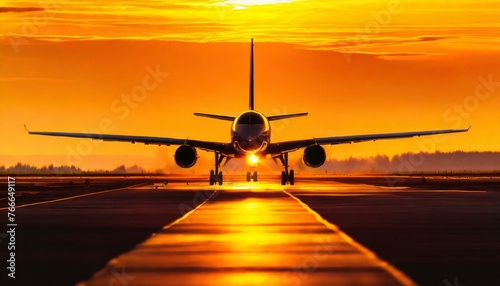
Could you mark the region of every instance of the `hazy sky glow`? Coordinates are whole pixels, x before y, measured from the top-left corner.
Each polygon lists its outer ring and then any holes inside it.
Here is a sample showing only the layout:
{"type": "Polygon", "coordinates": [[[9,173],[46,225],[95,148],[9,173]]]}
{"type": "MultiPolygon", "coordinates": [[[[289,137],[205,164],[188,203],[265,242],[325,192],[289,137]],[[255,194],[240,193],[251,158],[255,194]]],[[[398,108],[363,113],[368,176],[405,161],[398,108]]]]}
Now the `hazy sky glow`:
{"type": "MultiPolygon", "coordinates": [[[[273,141],[312,137],[474,126],[468,134],[451,135],[436,139],[412,139],[372,142],[328,148],[328,155],[338,159],[352,156],[393,155],[409,151],[500,150],[500,6],[496,0],[478,1],[413,1],[312,1],[296,0],[228,1],[52,1],[3,1],[0,5],[0,130],[0,165],[10,165],[20,161],[37,165],[74,163],[85,169],[137,163],[149,168],[164,167],[167,161],[171,170],[176,170],[171,157],[176,148],[32,136],[26,134],[23,124],[36,131],[88,131],[228,141],[230,123],[192,117],[193,111],[236,115],[247,107],[249,39],[255,38],[256,76],[256,108],[266,114],[309,111],[309,117],[273,123],[273,141]]],[[[211,159],[213,155],[200,151],[199,155],[211,159]]]]}

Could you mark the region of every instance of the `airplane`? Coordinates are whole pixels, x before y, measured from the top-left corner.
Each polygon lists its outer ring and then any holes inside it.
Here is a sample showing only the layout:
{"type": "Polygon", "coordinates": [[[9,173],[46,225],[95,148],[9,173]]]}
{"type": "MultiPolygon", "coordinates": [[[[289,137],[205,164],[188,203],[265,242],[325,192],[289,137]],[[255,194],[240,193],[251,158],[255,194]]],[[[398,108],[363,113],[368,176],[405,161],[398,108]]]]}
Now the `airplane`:
{"type": "MultiPolygon", "coordinates": [[[[326,159],[326,153],[322,145],[330,145],[387,139],[404,138],[449,133],[466,132],[471,128],[422,131],[390,133],[314,138],[271,143],[271,126],[269,122],[297,117],[306,116],[308,112],[267,116],[255,109],[254,98],[254,42],[251,38],[250,59],[249,108],[237,116],[232,116],[201,113],[193,113],[197,116],[232,122],[231,129],[231,138],[229,142],[213,142],[189,139],[105,134],[56,132],[33,132],[26,129],[29,134],[36,135],[57,136],[94,139],[94,140],[115,141],[161,145],[179,145],[174,156],[176,164],[182,168],[189,168],[194,166],[197,161],[197,149],[215,153],[215,160],[214,169],[210,170],[209,185],[223,184],[223,174],[220,170],[223,160],[246,157],[250,161],[254,162],[261,158],[268,158],[279,159],[284,169],[281,174],[281,185],[294,185],[295,181],[294,170],[289,168],[288,154],[304,147],[303,162],[309,167],[316,168],[322,166],[326,159]]],[[[247,171],[247,181],[257,181],[257,170],[252,173],[247,171]]]]}

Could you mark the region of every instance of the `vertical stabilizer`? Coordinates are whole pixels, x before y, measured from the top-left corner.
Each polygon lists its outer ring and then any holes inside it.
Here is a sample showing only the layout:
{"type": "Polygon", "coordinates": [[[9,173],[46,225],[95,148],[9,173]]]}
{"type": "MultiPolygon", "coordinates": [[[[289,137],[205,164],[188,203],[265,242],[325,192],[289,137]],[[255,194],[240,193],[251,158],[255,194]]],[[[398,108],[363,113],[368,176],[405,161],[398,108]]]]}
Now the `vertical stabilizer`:
{"type": "Polygon", "coordinates": [[[249,108],[250,110],[254,110],[254,67],[253,50],[254,46],[253,41],[253,37],[251,40],[251,47],[250,66],[250,76],[249,95],[249,108]]]}

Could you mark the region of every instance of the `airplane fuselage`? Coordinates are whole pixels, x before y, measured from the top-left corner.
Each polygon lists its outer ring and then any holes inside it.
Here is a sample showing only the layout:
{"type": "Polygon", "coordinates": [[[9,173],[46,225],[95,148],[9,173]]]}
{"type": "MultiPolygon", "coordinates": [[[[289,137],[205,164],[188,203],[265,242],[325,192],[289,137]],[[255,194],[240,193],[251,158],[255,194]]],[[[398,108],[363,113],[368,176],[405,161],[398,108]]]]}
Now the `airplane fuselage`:
{"type": "Polygon", "coordinates": [[[259,154],[266,150],[270,143],[270,133],[271,133],[269,121],[266,116],[259,112],[254,110],[249,110],[240,114],[233,122],[231,129],[231,141],[234,148],[239,156],[246,156],[250,154],[259,154]]]}

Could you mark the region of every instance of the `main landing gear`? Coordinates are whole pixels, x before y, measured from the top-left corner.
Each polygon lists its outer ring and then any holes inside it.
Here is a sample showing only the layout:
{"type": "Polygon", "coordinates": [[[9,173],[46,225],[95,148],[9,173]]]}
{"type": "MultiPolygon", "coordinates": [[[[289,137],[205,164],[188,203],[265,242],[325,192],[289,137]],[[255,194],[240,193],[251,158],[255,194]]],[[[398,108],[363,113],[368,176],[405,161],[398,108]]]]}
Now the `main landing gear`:
{"type": "Polygon", "coordinates": [[[225,156],[216,152],[215,153],[215,172],[214,170],[210,170],[210,185],[214,185],[217,183],[220,185],[222,185],[223,181],[223,176],[222,171],[219,171],[219,168],[225,156]]]}
{"type": "Polygon", "coordinates": [[[285,154],[282,154],[278,157],[280,160],[282,164],[285,169],[285,171],[282,171],[281,180],[281,184],[285,186],[288,181],[290,184],[290,185],[294,185],[294,170],[288,170],[289,167],[288,162],[288,153],[283,153],[285,154]]]}

